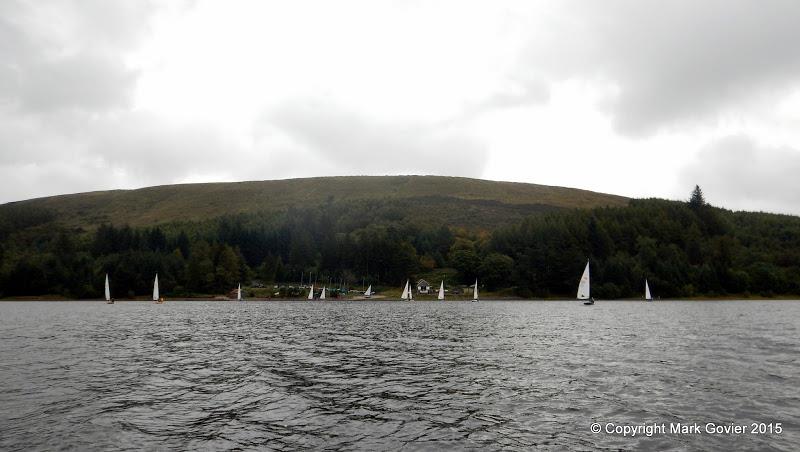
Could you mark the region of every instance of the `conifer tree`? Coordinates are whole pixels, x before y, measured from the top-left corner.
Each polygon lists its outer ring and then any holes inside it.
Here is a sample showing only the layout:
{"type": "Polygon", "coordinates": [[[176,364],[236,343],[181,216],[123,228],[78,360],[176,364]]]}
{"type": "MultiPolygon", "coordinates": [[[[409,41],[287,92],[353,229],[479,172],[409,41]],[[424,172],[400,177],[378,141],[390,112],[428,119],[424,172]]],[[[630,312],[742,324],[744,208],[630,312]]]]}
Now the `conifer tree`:
{"type": "Polygon", "coordinates": [[[706,202],[702,190],[697,184],[691,194],[690,200],[689,201],[689,205],[693,208],[699,208],[705,206],[706,202]]]}

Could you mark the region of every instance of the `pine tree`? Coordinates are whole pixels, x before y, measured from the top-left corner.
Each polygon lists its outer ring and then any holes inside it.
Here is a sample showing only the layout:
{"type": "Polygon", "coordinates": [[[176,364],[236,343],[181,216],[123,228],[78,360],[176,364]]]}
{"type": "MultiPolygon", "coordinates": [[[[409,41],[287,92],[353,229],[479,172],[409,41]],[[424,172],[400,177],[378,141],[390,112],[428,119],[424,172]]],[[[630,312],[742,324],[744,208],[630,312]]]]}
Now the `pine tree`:
{"type": "Polygon", "coordinates": [[[699,208],[705,206],[706,202],[702,190],[697,184],[691,194],[690,200],[689,201],[689,205],[693,208],[699,208]]]}

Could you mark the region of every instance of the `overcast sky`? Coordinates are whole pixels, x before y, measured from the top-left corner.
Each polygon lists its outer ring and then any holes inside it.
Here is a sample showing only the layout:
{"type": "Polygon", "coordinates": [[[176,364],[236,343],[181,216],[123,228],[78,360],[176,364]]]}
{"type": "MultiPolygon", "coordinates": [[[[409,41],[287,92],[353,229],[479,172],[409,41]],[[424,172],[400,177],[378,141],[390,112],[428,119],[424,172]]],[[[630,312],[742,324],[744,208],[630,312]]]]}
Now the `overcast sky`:
{"type": "Polygon", "coordinates": [[[728,208],[800,213],[800,1],[530,1],[211,1],[3,0],[0,11],[0,203],[54,194],[188,182],[254,180],[333,175],[431,174],[452,175],[575,187],[636,197],[687,198],[694,184],[700,184],[711,202],[728,208]]]}

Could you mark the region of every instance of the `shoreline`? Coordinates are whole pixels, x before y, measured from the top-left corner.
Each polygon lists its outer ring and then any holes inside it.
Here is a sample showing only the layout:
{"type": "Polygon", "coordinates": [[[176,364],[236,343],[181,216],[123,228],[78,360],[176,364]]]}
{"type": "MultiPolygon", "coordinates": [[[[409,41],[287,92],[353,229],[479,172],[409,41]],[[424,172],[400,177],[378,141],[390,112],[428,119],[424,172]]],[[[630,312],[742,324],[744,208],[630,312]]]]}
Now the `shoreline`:
{"type": "MultiPolygon", "coordinates": [[[[800,301],[800,295],[794,297],[790,296],[770,297],[739,296],[670,298],[653,300],[653,303],[669,301],[699,302],[716,301],[800,301]]],[[[27,297],[16,297],[0,298],[0,303],[5,302],[72,302],[79,301],[105,303],[104,299],[95,298],[83,299],[71,299],[58,296],[29,296],[27,297]]],[[[409,302],[393,297],[378,296],[367,299],[363,297],[341,298],[331,298],[324,300],[314,299],[313,302],[334,302],[347,301],[372,302],[376,301],[389,302],[403,302],[412,303],[421,301],[426,302],[435,302],[440,301],[433,297],[417,298],[409,302]]],[[[580,301],[572,298],[526,298],[507,296],[487,296],[480,301],[498,301],[543,302],[580,301]]],[[[165,298],[165,302],[218,302],[223,303],[240,301],[235,299],[219,297],[205,296],[203,297],[187,297],[165,298]]],[[[241,301],[243,302],[306,302],[311,301],[304,298],[288,298],[250,297],[241,301]]],[[[616,302],[646,302],[641,298],[622,298],[620,299],[596,299],[597,302],[611,301],[616,302]]],[[[115,299],[115,303],[128,302],[143,302],[156,303],[148,298],[125,298],[123,299],[115,299]]],[[[447,298],[441,302],[455,302],[472,301],[472,298],[447,298]]]]}

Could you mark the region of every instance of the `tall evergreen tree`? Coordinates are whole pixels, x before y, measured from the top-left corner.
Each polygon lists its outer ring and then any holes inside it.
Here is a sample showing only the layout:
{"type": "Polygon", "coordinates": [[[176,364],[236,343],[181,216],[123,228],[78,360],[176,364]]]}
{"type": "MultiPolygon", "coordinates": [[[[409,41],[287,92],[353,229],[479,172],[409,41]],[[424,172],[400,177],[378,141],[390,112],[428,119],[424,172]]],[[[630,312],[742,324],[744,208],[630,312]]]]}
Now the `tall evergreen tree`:
{"type": "Polygon", "coordinates": [[[691,194],[689,201],[690,206],[695,209],[700,208],[706,205],[706,202],[702,191],[698,184],[696,185],[691,194]]]}

